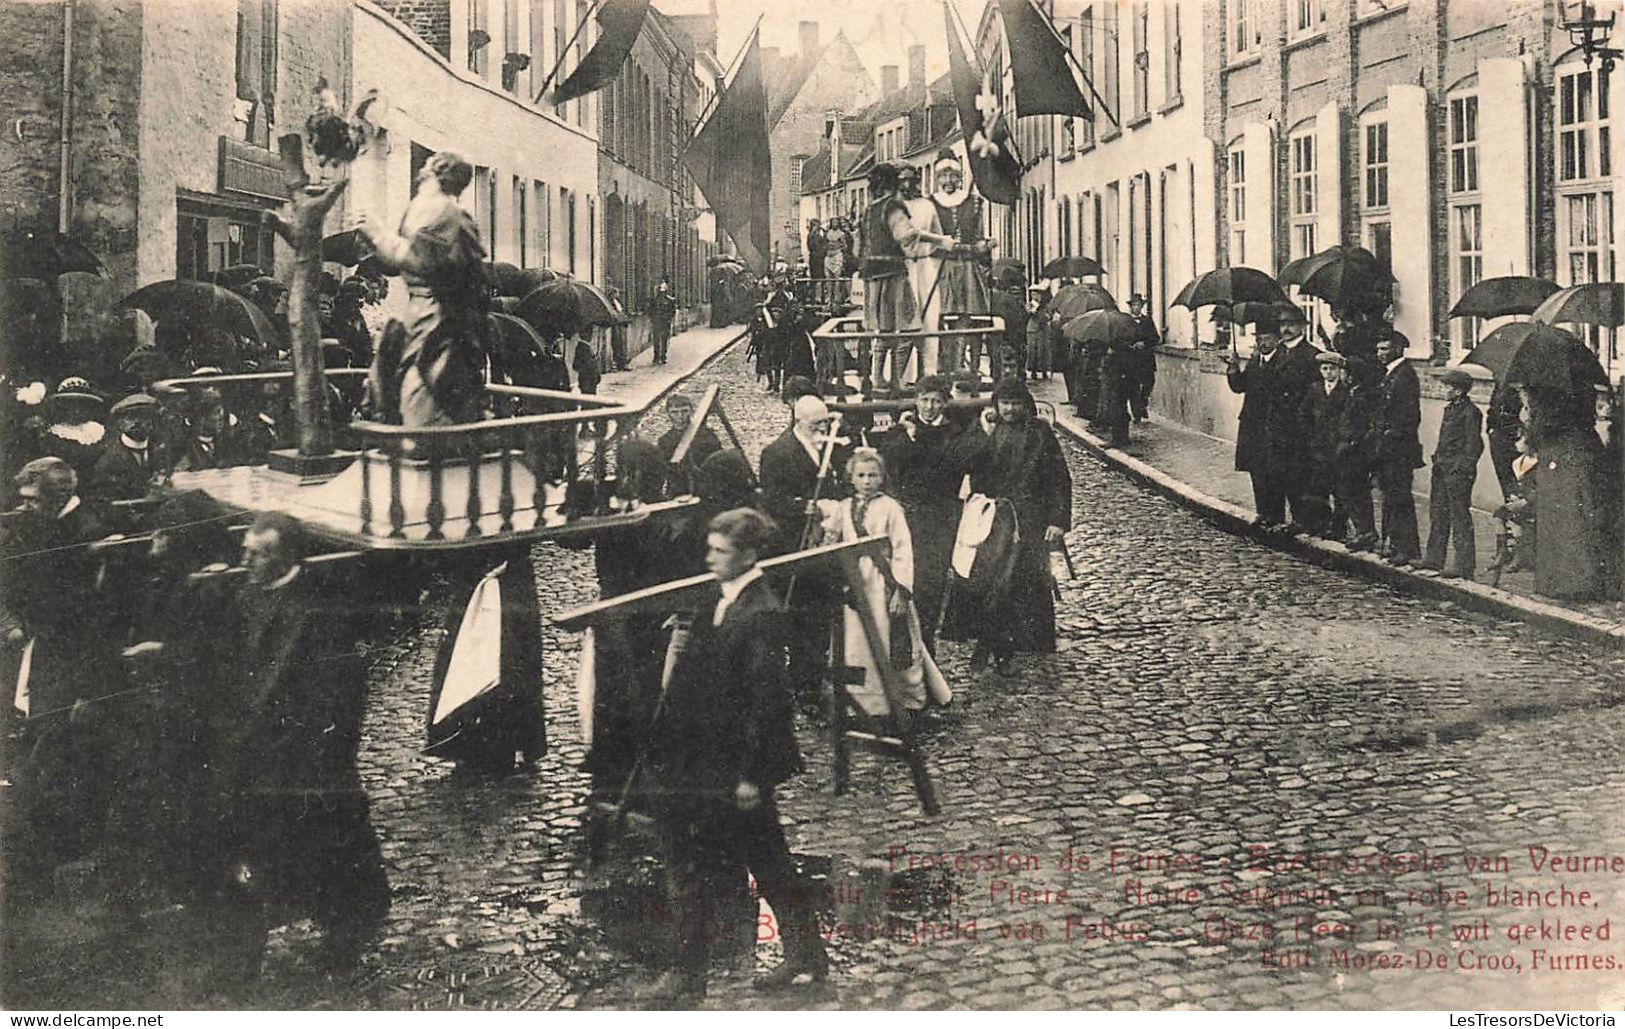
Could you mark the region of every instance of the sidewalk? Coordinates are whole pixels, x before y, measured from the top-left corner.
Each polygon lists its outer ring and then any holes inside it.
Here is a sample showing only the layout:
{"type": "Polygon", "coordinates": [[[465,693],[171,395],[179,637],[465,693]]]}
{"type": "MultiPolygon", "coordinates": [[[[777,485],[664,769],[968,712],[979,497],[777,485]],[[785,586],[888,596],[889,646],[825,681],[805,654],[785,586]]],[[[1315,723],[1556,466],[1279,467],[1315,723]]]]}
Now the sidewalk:
{"type": "MultiPolygon", "coordinates": [[[[1487,566],[1494,558],[1496,523],[1487,511],[1473,509],[1480,581],[1446,579],[1392,566],[1371,554],[1351,553],[1342,544],[1316,539],[1263,534],[1252,523],[1255,516],[1249,476],[1234,470],[1234,443],[1201,433],[1153,414],[1151,421],[1132,426],[1130,443],[1122,449],[1109,447],[1064,403],[1064,385],[1057,379],[1031,383],[1035,397],[1055,404],[1057,425],[1113,466],[1226,529],[1258,538],[1261,542],[1326,567],[1358,574],[1410,592],[1452,602],[1495,616],[1526,621],[1612,647],[1625,647],[1625,602],[1574,603],[1542,597],[1535,593],[1533,572],[1503,573],[1498,587],[1489,586],[1487,566]]],[[[1429,532],[1426,494],[1417,493],[1418,518],[1424,546],[1429,532]]]]}
{"type": "Polygon", "coordinates": [[[700,325],[673,336],[670,343],[667,364],[653,365],[653,348],[648,348],[633,357],[628,372],[604,372],[598,385],[598,394],[638,406],[652,406],[715,358],[747,330],[741,325],[712,328],[700,325]]]}

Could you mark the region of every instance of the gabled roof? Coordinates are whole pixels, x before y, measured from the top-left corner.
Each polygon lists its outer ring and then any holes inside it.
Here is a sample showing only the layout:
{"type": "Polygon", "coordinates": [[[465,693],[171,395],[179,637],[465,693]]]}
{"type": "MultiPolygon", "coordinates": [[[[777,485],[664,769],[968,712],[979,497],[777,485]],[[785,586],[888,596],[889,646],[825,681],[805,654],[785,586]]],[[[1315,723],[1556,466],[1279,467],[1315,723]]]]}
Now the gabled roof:
{"type": "Polygon", "coordinates": [[[844,48],[856,60],[856,52],[842,30],[830,43],[820,46],[815,54],[782,59],[773,69],[764,68],[768,101],[767,123],[770,133],[794,102],[818,66],[838,48],[844,48]]]}
{"type": "Polygon", "coordinates": [[[816,193],[829,188],[830,153],[827,148],[804,160],[801,167],[802,195],[816,193]]]}

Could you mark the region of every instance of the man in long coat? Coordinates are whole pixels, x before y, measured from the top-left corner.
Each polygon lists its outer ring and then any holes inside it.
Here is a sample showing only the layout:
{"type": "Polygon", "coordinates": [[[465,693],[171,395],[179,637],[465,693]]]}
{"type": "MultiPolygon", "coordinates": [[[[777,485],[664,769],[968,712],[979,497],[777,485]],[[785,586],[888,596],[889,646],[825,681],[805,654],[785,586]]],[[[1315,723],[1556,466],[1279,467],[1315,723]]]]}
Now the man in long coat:
{"type": "Polygon", "coordinates": [[[970,663],[974,673],[984,670],[991,655],[1001,675],[1012,672],[1015,652],[1049,653],[1055,651],[1056,633],[1053,587],[1048,554],[1071,526],[1071,477],[1054,431],[1035,417],[1035,404],[1024,383],[1009,375],[994,387],[994,406],[985,410],[978,429],[968,430],[962,435],[958,450],[962,468],[969,473],[971,492],[1009,501],[1014,508],[1019,535],[1011,575],[996,594],[966,596],[971,609],[967,616],[978,641],[970,663]]]}
{"type": "Polygon", "coordinates": [[[1239,417],[1235,455],[1235,469],[1250,473],[1259,524],[1267,528],[1284,527],[1288,502],[1292,504],[1294,521],[1312,522],[1295,490],[1304,481],[1308,458],[1300,411],[1308,382],[1299,364],[1280,348],[1276,324],[1264,321],[1257,326],[1256,355],[1244,363],[1233,348],[1228,355],[1227,383],[1231,391],[1244,397],[1239,417]]]}
{"type": "Polygon", "coordinates": [[[649,761],[660,793],[660,818],[681,918],[674,967],[650,992],[665,1002],[692,1002],[704,997],[709,956],[709,935],[717,901],[729,891],[741,863],[747,867],[773,911],[785,954],[783,965],[758,983],[759,988],[787,988],[802,976],[815,981],[827,978],[827,960],[809,895],[792,862],[775,805],[774,788],[801,770],[790,695],[784,680],[786,613],[756,565],[772,542],[772,522],[752,509],[737,509],[713,518],[707,541],[707,565],[719,580],[700,608],[687,646],[675,668],[652,732],[649,761]]]}
{"type": "Polygon", "coordinates": [[[1395,565],[1405,566],[1422,558],[1413,490],[1413,472],[1425,464],[1419,436],[1420,418],[1420,382],[1405,358],[1404,337],[1391,332],[1378,343],[1377,354],[1381,374],[1373,420],[1376,479],[1382,498],[1381,530],[1385,557],[1395,565]]]}
{"type": "Polygon", "coordinates": [[[889,433],[884,449],[889,476],[888,488],[904,508],[915,551],[914,601],[919,615],[924,645],[934,654],[936,634],[947,593],[953,545],[961,509],[958,493],[964,473],[954,456],[963,425],[947,417],[948,384],[941,376],[928,376],[919,380],[914,411],[903,414],[899,430],[889,433]]]}

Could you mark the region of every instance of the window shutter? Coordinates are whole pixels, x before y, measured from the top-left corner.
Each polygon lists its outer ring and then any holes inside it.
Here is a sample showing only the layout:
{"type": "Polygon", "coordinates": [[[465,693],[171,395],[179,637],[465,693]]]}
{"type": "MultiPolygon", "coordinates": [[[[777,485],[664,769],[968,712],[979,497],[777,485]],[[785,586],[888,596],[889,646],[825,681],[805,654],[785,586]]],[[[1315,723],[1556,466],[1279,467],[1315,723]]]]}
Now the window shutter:
{"type": "Polygon", "coordinates": [[[1528,229],[1531,221],[1528,206],[1528,181],[1525,154],[1528,136],[1525,96],[1527,71],[1518,58],[1496,58],[1479,60],[1479,182],[1482,216],[1483,267],[1485,277],[1529,274],[1528,229]],[[1488,146],[1485,113],[1493,111],[1496,141],[1507,140],[1507,145],[1488,146]]]}
{"type": "Polygon", "coordinates": [[[1242,146],[1246,164],[1246,181],[1245,186],[1248,265],[1273,275],[1276,271],[1275,248],[1275,223],[1276,179],[1275,142],[1273,129],[1268,124],[1253,122],[1244,127],[1242,146]]]}
{"type": "Polygon", "coordinates": [[[1393,273],[1397,283],[1395,294],[1395,326],[1411,340],[1411,356],[1427,356],[1431,351],[1431,272],[1432,220],[1430,216],[1429,160],[1430,146],[1426,89],[1417,86],[1395,85],[1388,87],[1389,135],[1389,190],[1392,231],[1393,273]]]}
{"type": "Polygon", "coordinates": [[[245,100],[259,100],[262,81],[262,64],[263,54],[261,38],[263,30],[261,0],[238,0],[237,46],[236,61],[236,80],[237,98],[245,100]]]}
{"type": "Polygon", "coordinates": [[[1317,208],[1317,224],[1316,231],[1317,249],[1322,249],[1341,242],[1342,214],[1342,113],[1335,101],[1322,107],[1316,117],[1315,137],[1317,174],[1316,192],[1317,208]]]}

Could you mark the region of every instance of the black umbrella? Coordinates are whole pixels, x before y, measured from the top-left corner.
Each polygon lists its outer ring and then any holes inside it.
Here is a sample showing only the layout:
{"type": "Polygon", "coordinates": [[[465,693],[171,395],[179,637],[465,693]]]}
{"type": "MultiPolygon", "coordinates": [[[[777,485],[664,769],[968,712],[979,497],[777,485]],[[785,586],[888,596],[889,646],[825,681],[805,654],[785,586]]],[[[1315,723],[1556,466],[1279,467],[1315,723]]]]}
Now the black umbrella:
{"type": "Polygon", "coordinates": [[[588,326],[627,324],[630,320],[599,288],[590,283],[570,278],[559,278],[535,288],[524,297],[518,310],[518,315],[534,327],[546,322],[555,324],[560,321],[588,326]]]}
{"type": "Polygon", "coordinates": [[[0,251],[3,256],[3,278],[32,278],[52,282],[62,274],[81,273],[107,277],[108,271],[96,254],[85,245],[62,233],[38,233],[30,231],[16,231],[5,236],[0,251]]]}
{"type": "Polygon", "coordinates": [[[1016,258],[999,258],[992,262],[989,270],[991,280],[996,283],[1000,281],[1001,274],[1012,270],[1018,274],[1023,284],[1027,282],[1027,272],[1024,262],[1016,258]]]}
{"type": "Polygon", "coordinates": [[[1295,305],[1276,302],[1244,301],[1229,307],[1216,306],[1211,319],[1216,323],[1225,322],[1240,325],[1255,324],[1261,321],[1278,322],[1291,315],[1299,313],[1295,305]]]}
{"type": "Polygon", "coordinates": [[[1489,368],[1499,382],[1564,390],[1585,391],[1596,385],[1607,385],[1607,377],[1596,356],[1580,338],[1563,329],[1534,322],[1517,322],[1501,326],[1490,333],[1463,359],[1462,364],[1477,364],[1489,368]]]}
{"type": "Polygon", "coordinates": [[[248,298],[213,283],[190,280],[166,280],[143,287],[122,299],[116,307],[121,310],[141,310],[156,322],[176,321],[198,326],[211,326],[236,335],[252,339],[267,347],[275,346],[281,337],[262,310],[248,298]]]}
{"type": "Polygon", "coordinates": [[[242,289],[255,280],[266,276],[264,272],[259,266],[251,264],[237,264],[209,274],[207,281],[234,291],[242,289]]]}
{"type": "Polygon", "coordinates": [[[1326,250],[1304,257],[1292,260],[1280,270],[1277,276],[1278,283],[1285,287],[1295,285],[1301,285],[1306,274],[1319,264],[1330,257],[1346,249],[1340,245],[1334,245],[1326,250]]]}
{"type": "Polygon", "coordinates": [[[1528,276],[1501,276],[1482,280],[1467,289],[1457,301],[1448,314],[1449,318],[1466,317],[1495,318],[1513,315],[1530,315],[1559,288],[1555,282],[1528,276]]]}
{"type": "Polygon", "coordinates": [[[361,230],[357,228],[343,231],[326,237],[321,242],[321,260],[346,266],[356,266],[375,252],[371,242],[361,230]]]}
{"type": "Polygon", "coordinates": [[[742,266],[742,262],[736,256],[729,254],[717,254],[707,259],[707,267],[716,267],[725,264],[732,264],[742,266]]]}
{"type": "Polygon", "coordinates": [[[1578,285],[1558,290],[1545,300],[1533,313],[1535,321],[1547,324],[1581,324],[1616,328],[1625,325],[1625,284],[1617,282],[1601,282],[1578,285]]]}
{"type": "Polygon", "coordinates": [[[1056,258],[1043,266],[1042,276],[1046,278],[1078,278],[1103,275],[1105,270],[1096,259],[1078,255],[1056,258]]]}
{"type": "Polygon", "coordinates": [[[1140,338],[1144,330],[1132,316],[1114,309],[1099,309],[1082,314],[1065,323],[1062,332],[1066,339],[1075,343],[1114,346],[1132,342],[1140,338]]]}
{"type": "Polygon", "coordinates": [[[1049,312],[1055,321],[1062,323],[1091,311],[1106,309],[1116,310],[1118,303],[1104,287],[1089,283],[1080,283],[1064,287],[1056,293],[1049,305],[1049,312]]]}
{"type": "Polygon", "coordinates": [[[1171,303],[1176,306],[1184,306],[1192,309],[1217,304],[1229,306],[1245,301],[1284,303],[1290,302],[1280,285],[1266,273],[1245,265],[1211,270],[1199,276],[1181,290],[1171,303]]]}
{"type": "Polygon", "coordinates": [[[1391,293],[1392,275],[1370,251],[1360,247],[1343,247],[1318,255],[1305,266],[1299,286],[1300,293],[1321,298],[1338,308],[1355,306],[1367,308],[1380,306],[1376,301],[1386,302],[1391,293]],[[1367,301],[1361,305],[1355,301],[1367,301]]]}
{"type": "Polygon", "coordinates": [[[498,296],[524,296],[527,291],[519,288],[518,278],[523,270],[508,262],[489,261],[484,263],[483,270],[487,284],[498,296]]]}

